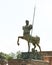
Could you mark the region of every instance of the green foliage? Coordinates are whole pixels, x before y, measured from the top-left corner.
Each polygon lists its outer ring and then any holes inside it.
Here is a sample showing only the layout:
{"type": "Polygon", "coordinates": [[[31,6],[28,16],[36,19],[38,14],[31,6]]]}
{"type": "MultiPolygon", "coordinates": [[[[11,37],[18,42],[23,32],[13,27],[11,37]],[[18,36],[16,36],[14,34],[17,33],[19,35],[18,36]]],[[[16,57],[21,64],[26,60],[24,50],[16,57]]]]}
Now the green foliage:
{"type": "Polygon", "coordinates": [[[20,59],[21,57],[21,52],[19,51],[15,53],[11,52],[10,54],[5,54],[7,53],[0,52],[0,59],[10,60],[13,59],[20,59]]]}
{"type": "Polygon", "coordinates": [[[8,54],[6,54],[6,60],[10,60],[14,58],[12,57],[8,54]]]}
{"type": "Polygon", "coordinates": [[[1,52],[0,53],[0,59],[6,59],[5,54],[1,52]]]}
{"type": "Polygon", "coordinates": [[[21,55],[22,54],[19,50],[16,54],[17,59],[21,59],[22,58],[21,55]]]}
{"type": "Polygon", "coordinates": [[[13,57],[12,57],[8,54],[1,52],[0,53],[0,59],[7,59],[5,60],[13,59],[13,57]]]}

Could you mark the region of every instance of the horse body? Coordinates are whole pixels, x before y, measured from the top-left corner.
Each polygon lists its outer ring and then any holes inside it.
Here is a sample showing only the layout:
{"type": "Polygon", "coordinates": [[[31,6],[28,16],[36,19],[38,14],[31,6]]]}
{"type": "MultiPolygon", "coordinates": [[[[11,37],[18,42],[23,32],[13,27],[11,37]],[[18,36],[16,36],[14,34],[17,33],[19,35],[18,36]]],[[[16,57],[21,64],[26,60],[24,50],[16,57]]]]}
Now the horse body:
{"type": "Polygon", "coordinates": [[[28,36],[30,35],[26,35],[24,36],[19,36],[17,42],[18,46],[19,44],[19,38],[26,40],[28,42],[28,53],[30,50],[30,44],[29,43],[32,43],[34,47],[35,50],[36,46],[36,44],[39,48],[41,53],[41,47],[39,46],[40,38],[41,37],[35,36],[37,37],[28,36]]]}

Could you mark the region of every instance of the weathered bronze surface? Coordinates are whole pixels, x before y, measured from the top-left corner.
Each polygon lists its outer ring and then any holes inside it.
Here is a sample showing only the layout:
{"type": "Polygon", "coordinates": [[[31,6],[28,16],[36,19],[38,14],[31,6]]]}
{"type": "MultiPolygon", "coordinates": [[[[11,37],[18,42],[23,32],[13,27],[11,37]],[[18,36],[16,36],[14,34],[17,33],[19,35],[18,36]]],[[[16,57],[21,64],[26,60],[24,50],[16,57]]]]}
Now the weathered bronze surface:
{"type": "Polygon", "coordinates": [[[39,48],[41,53],[41,48],[39,44],[40,42],[40,37],[36,36],[36,37],[31,36],[30,33],[31,30],[33,26],[31,25],[29,25],[29,21],[28,20],[24,21],[27,23],[25,24],[27,25],[23,26],[23,36],[19,36],[17,42],[18,46],[19,44],[19,38],[26,40],[28,43],[28,52],[30,52],[30,43],[32,43],[34,47],[35,50],[36,46],[36,44],[39,48]]]}

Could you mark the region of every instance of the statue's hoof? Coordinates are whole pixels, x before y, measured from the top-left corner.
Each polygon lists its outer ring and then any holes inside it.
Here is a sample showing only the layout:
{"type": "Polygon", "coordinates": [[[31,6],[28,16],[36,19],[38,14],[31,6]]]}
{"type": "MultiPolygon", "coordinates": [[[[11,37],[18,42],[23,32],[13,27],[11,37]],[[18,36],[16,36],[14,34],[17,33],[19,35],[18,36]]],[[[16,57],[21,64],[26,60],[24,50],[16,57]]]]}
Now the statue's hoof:
{"type": "Polygon", "coordinates": [[[18,43],[17,43],[18,45],[20,44],[18,43]]]}
{"type": "Polygon", "coordinates": [[[17,41],[17,45],[19,45],[19,41],[17,41]]]}

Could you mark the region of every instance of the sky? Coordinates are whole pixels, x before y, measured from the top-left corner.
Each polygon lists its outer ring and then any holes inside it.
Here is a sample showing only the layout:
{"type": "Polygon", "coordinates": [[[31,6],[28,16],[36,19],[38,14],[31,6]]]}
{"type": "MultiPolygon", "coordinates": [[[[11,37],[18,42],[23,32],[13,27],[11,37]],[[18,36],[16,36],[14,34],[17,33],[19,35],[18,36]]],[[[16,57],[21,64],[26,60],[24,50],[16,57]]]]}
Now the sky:
{"type": "MultiPolygon", "coordinates": [[[[25,20],[29,20],[29,23],[32,24],[33,18],[34,6],[35,8],[35,14],[33,27],[32,36],[34,36],[38,35],[40,38],[40,43],[39,43],[41,47],[42,51],[52,51],[52,28],[51,30],[52,26],[52,0],[0,0],[0,52],[3,52],[7,53],[20,51],[23,52],[27,52],[28,51],[28,47],[27,42],[26,40],[20,39],[19,44],[20,42],[20,46],[17,45],[17,42],[18,36],[22,36],[23,34],[22,26],[26,25],[25,24],[25,20]]],[[[31,49],[33,47],[32,43],[31,45],[30,43],[31,49]]],[[[39,51],[38,47],[37,48],[39,51]]]]}

